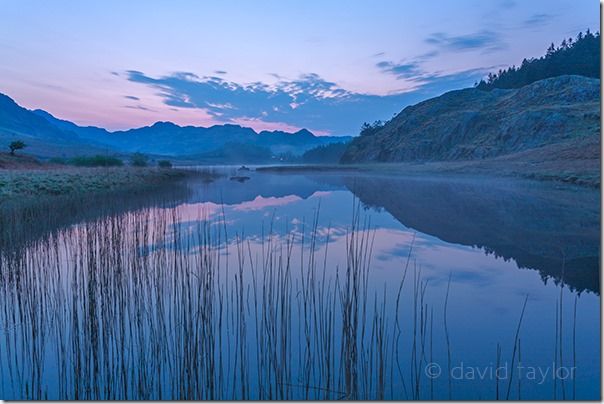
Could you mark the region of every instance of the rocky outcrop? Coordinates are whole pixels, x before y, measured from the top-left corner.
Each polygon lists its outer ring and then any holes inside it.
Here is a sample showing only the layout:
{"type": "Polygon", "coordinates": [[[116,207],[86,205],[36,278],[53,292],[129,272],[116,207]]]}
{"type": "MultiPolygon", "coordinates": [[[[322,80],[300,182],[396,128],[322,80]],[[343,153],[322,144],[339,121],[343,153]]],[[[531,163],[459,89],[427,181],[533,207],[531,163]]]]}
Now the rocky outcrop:
{"type": "Polygon", "coordinates": [[[594,138],[599,145],[600,123],[600,80],[579,76],[560,76],[539,81],[518,89],[495,89],[488,91],[473,88],[454,91],[406,108],[375,134],[357,137],[351,142],[342,158],[342,163],[421,161],[445,161],[485,159],[585,138],[594,138]]]}

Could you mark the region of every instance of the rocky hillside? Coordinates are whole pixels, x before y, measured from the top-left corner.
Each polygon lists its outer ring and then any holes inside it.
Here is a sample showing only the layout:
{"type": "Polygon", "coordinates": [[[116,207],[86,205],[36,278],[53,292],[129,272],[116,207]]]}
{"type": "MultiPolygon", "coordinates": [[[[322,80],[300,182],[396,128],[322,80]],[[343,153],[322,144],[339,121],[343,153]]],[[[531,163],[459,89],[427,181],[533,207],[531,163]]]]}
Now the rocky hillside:
{"type": "Polygon", "coordinates": [[[600,79],[567,75],[538,81],[518,89],[495,89],[488,91],[474,88],[452,91],[440,96],[406,108],[376,133],[355,138],[342,157],[342,163],[421,161],[443,161],[483,159],[538,149],[557,150],[548,146],[559,144],[589,143],[599,145],[600,127],[600,79]]]}

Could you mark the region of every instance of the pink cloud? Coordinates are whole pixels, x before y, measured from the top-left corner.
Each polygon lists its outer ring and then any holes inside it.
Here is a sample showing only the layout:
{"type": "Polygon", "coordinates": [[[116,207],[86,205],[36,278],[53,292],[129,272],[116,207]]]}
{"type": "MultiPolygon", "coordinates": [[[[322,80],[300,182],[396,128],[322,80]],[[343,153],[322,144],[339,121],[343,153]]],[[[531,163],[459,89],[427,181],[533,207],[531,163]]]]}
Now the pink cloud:
{"type": "Polygon", "coordinates": [[[302,200],[299,196],[293,195],[282,197],[271,197],[265,198],[261,196],[257,196],[253,201],[244,202],[234,207],[234,210],[241,211],[249,211],[260,210],[268,207],[272,207],[281,206],[300,201],[302,200]]]}
{"type": "MultiPolygon", "coordinates": [[[[182,126],[191,125],[205,127],[224,124],[201,108],[183,108],[168,106],[155,90],[139,86],[133,83],[123,81],[119,76],[113,75],[105,80],[99,91],[89,92],[79,88],[74,89],[24,81],[5,85],[2,91],[13,97],[18,104],[29,109],[42,109],[61,119],[69,120],[81,126],[98,126],[112,131],[124,130],[151,125],[158,121],[169,121],[182,126]],[[126,98],[125,95],[139,99],[126,98]]],[[[268,122],[252,118],[240,118],[230,122],[251,128],[258,132],[265,130],[295,132],[303,128],[284,123],[276,122],[268,122]]],[[[329,135],[330,131],[312,130],[315,135],[329,135]]]]}

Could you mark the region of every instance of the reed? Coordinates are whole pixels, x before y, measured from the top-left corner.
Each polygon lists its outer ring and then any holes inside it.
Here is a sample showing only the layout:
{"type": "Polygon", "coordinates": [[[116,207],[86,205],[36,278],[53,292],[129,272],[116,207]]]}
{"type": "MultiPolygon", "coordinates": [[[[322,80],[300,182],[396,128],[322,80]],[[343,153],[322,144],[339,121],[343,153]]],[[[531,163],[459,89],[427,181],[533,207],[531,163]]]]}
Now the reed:
{"type": "MultiPolygon", "coordinates": [[[[443,315],[445,339],[434,326],[439,321],[431,304],[429,283],[412,257],[414,238],[398,272],[386,282],[373,279],[372,262],[375,232],[359,204],[355,202],[352,221],[343,238],[344,260],[333,267],[331,229],[321,227],[320,208],[300,230],[275,231],[273,219],[264,224],[261,237],[250,238],[241,233],[228,235],[223,214],[218,222],[201,210],[193,219],[179,207],[171,203],[140,207],[117,214],[107,214],[59,227],[12,250],[0,249],[0,395],[5,399],[99,400],[103,399],[250,400],[428,399],[452,397],[450,372],[446,389],[423,373],[428,362],[453,363],[447,316],[452,275],[448,282],[443,315]],[[446,354],[442,358],[435,346],[446,343],[446,354]],[[410,270],[411,286],[405,283],[410,270]]],[[[525,302],[513,345],[520,358],[519,337],[525,302]]]]}

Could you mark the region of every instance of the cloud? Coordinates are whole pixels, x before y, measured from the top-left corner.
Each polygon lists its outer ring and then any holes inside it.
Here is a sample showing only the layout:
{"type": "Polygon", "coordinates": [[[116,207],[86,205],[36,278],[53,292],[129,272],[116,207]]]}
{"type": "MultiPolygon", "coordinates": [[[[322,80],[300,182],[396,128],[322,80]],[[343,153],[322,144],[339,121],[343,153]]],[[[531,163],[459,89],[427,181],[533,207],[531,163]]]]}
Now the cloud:
{"type": "Polygon", "coordinates": [[[131,106],[132,105],[127,105],[123,108],[142,110],[145,111],[156,112],[158,112],[154,110],[141,105],[131,106]]]}
{"type": "Polygon", "coordinates": [[[499,3],[500,7],[504,9],[509,9],[514,8],[517,4],[517,2],[513,0],[501,0],[499,3]]]}
{"type": "Polygon", "coordinates": [[[399,80],[404,80],[414,90],[425,93],[438,93],[442,89],[451,89],[467,87],[476,78],[481,78],[490,71],[495,69],[498,66],[493,66],[471,69],[455,73],[437,72],[432,72],[423,68],[423,64],[439,55],[439,51],[429,51],[414,58],[397,63],[386,60],[376,63],[376,67],[383,72],[394,76],[399,80]]]}
{"type": "Polygon", "coordinates": [[[523,22],[523,24],[527,27],[531,27],[542,26],[548,24],[554,17],[553,15],[544,13],[538,13],[532,15],[523,22]]]}
{"type": "Polygon", "coordinates": [[[452,51],[467,51],[476,50],[491,51],[503,48],[503,43],[499,34],[495,32],[486,30],[483,30],[478,32],[462,35],[455,36],[440,32],[434,33],[424,40],[427,43],[433,45],[443,50],[452,51]]]}
{"type": "Polygon", "coordinates": [[[296,195],[289,195],[282,197],[266,197],[258,196],[252,201],[243,202],[233,208],[238,211],[250,211],[261,210],[266,208],[273,207],[282,206],[301,201],[303,199],[296,195]]]}
{"type": "Polygon", "coordinates": [[[154,78],[139,71],[126,71],[125,76],[129,81],[153,88],[166,105],[173,108],[201,109],[220,123],[255,122],[274,123],[339,135],[356,135],[362,122],[389,118],[406,106],[452,89],[470,86],[486,74],[483,70],[477,69],[449,74],[428,74],[419,70],[419,66],[381,62],[382,69],[414,80],[409,91],[386,95],[363,94],[346,90],[314,73],[306,74],[292,80],[282,78],[273,84],[258,82],[242,84],[211,76],[200,77],[190,72],[180,72],[154,78]],[[414,69],[420,75],[418,80],[413,78],[414,69]]]}
{"type": "Polygon", "coordinates": [[[383,71],[387,72],[399,78],[412,78],[417,76],[423,73],[418,62],[414,62],[406,63],[396,64],[390,61],[382,61],[376,64],[376,66],[383,71]]]}
{"type": "Polygon", "coordinates": [[[215,69],[214,74],[221,75],[227,74],[227,72],[223,70],[216,70],[215,69]]]}
{"type": "Polygon", "coordinates": [[[489,72],[494,70],[495,66],[491,66],[487,67],[484,67],[472,69],[450,74],[441,74],[437,73],[431,74],[426,74],[417,80],[422,84],[418,91],[428,93],[442,93],[441,89],[458,89],[465,88],[472,85],[481,79],[489,72]]]}
{"type": "Polygon", "coordinates": [[[129,95],[125,95],[124,98],[131,100],[138,101],[141,99],[138,97],[129,95]]]}
{"type": "Polygon", "coordinates": [[[417,82],[421,82],[424,77],[429,74],[421,67],[423,63],[439,55],[439,51],[433,50],[420,55],[419,55],[412,59],[397,63],[387,60],[376,63],[376,67],[386,73],[393,75],[398,79],[403,79],[417,82]]]}

